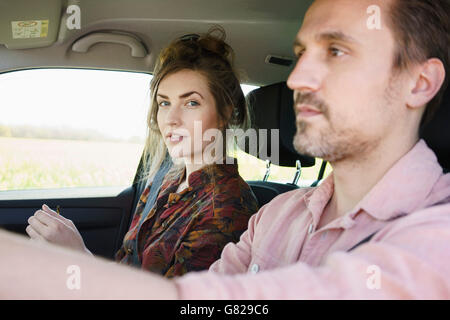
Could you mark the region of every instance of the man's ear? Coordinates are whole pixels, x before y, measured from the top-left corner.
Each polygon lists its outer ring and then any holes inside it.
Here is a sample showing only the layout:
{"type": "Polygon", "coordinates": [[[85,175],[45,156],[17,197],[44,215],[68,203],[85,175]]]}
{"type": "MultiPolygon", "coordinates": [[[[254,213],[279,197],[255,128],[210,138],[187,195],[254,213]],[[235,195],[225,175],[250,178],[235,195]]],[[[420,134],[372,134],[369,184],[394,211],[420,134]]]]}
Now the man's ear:
{"type": "Polygon", "coordinates": [[[421,64],[417,68],[416,78],[414,80],[412,88],[407,97],[407,105],[411,108],[419,108],[429,103],[434,97],[440,89],[445,79],[445,69],[441,60],[436,58],[432,58],[421,64]]]}

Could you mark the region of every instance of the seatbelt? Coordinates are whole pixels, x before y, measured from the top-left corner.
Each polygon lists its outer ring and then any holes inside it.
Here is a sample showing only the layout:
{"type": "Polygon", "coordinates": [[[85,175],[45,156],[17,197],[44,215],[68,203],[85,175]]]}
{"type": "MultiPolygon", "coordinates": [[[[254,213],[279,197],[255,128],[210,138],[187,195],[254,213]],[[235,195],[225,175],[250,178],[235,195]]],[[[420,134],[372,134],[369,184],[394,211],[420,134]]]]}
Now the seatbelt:
{"type": "MultiPolygon", "coordinates": [[[[377,233],[382,229],[380,229],[371,234],[367,237],[362,240],[348,250],[346,251],[349,252],[355,249],[361,245],[370,241],[376,233],[377,233]]],[[[389,222],[391,222],[398,219],[406,216],[408,214],[401,214],[395,217],[390,219],[389,222]]]]}
{"type": "Polygon", "coordinates": [[[138,254],[137,241],[138,237],[142,224],[145,220],[155,203],[164,179],[164,178],[172,166],[172,162],[169,155],[164,160],[156,174],[152,182],[145,206],[142,212],[138,227],[138,229],[135,240],[133,242],[132,263],[135,265],[140,265],[138,254]]]}
{"type": "Polygon", "coordinates": [[[355,249],[361,245],[365,243],[370,241],[373,237],[379,230],[377,230],[377,231],[373,233],[358,243],[348,250],[346,251],[349,252],[355,249]]]}

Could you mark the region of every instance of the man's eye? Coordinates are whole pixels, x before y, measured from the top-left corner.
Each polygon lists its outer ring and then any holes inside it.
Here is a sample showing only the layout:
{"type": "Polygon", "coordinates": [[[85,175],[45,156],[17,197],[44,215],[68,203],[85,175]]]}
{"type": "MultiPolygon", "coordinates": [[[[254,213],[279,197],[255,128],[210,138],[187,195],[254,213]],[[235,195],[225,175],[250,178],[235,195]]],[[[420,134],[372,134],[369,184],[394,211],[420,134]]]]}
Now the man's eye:
{"type": "Polygon", "coordinates": [[[295,55],[297,58],[298,59],[300,59],[304,53],[305,50],[300,50],[296,52],[295,55]]]}
{"type": "Polygon", "coordinates": [[[329,50],[330,54],[334,57],[339,57],[345,54],[344,53],[342,50],[341,50],[337,48],[331,47],[329,50]]]}

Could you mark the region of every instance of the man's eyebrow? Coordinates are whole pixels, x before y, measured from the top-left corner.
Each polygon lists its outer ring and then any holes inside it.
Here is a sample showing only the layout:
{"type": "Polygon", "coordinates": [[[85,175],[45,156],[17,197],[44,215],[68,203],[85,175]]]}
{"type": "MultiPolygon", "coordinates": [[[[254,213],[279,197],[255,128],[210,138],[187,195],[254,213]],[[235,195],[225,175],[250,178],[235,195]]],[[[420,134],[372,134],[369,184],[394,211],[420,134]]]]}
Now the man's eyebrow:
{"type": "MultiPolygon", "coordinates": [[[[358,41],[354,38],[340,31],[329,31],[331,32],[326,32],[318,34],[314,37],[317,42],[324,41],[339,41],[357,44],[359,44],[359,41],[358,41]]],[[[300,39],[296,38],[294,42],[293,47],[306,47],[300,39]]]]}
{"type": "Polygon", "coordinates": [[[302,40],[296,39],[295,38],[293,45],[294,48],[299,47],[305,47],[305,45],[300,41],[302,40]]]}
{"type": "Polygon", "coordinates": [[[354,38],[340,31],[333,31],[329,32],[325,32],[317,35],[316,38],[317,41],[340,41],[359,44],[358,43],[360,42],[354,38]]]}
{"type": "MultiPolygon", "coordinates": [[[[197,94],[203,99],[204,99],[202,95],[199,92],[195,91],[191,91],[180,95],[179,98],[184,98],[188,97],[193,94],[197,94]]],[[[169,97],[163,94],[159,93],[156,95],[158,96],[165,99],[169,99],[169,97]]]]}

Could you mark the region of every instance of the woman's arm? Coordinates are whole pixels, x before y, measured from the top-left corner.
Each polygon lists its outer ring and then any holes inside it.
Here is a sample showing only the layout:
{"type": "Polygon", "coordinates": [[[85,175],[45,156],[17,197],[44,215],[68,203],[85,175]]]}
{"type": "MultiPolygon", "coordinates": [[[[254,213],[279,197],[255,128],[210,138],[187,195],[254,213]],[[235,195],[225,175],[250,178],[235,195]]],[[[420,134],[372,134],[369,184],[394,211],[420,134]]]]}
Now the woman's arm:
{"type": "Polygon", "coordinates": [[[91,257],[83,253],[42,242],[37,243],[26,238],[0,229],[0,278],[0,299],[9,299],[177,299],[177,290],[175,284],[171,281],[147,272],[143,272],[129,267],[113,264],[104,259],[91,257]]]}

